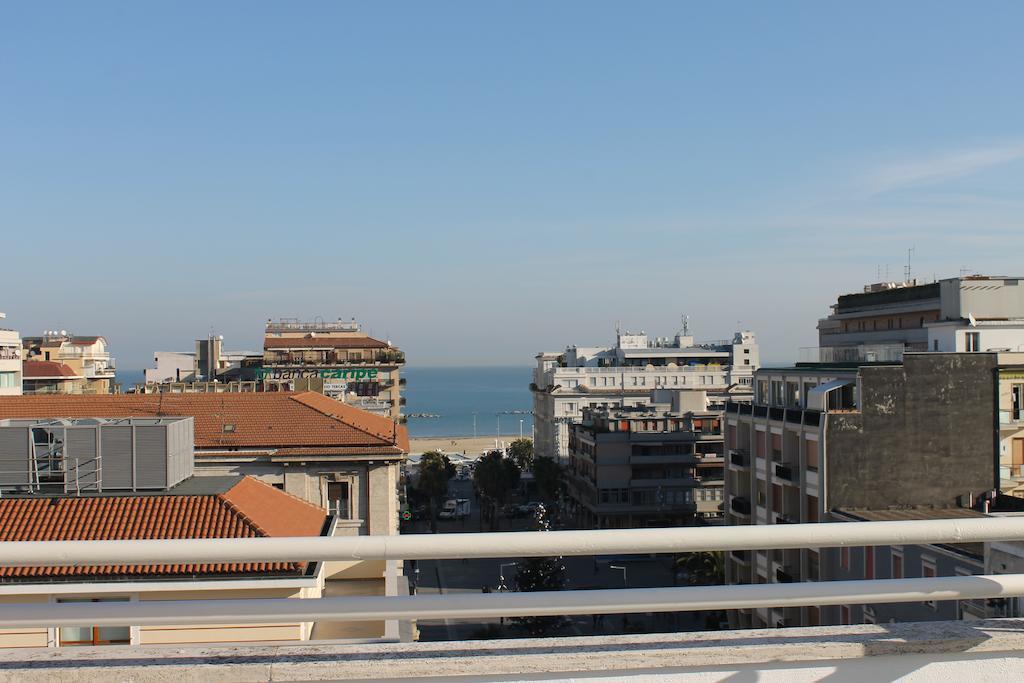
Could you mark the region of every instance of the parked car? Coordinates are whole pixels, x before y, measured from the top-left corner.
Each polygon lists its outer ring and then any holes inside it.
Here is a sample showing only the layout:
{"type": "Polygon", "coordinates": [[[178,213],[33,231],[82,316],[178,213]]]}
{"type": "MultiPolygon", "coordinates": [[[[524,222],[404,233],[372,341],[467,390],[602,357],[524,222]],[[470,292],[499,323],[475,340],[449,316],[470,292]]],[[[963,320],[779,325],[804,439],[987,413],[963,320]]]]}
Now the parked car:
{"type": "Polygon", "coordinates": [[[470,517],[470,503],[469,499],[463,498],[458,499],[450,499],[445,502],[443,507],[438,516],[439,519],[449,520],[452,519],[462,519],[470,517]]]}
{"type": "Polygon", "coordinates": [[[446,500],[438,514],[438,519],[444,520],[453,519],[455,518],[457,509],[457,501],[453,499],[446,500]]]}

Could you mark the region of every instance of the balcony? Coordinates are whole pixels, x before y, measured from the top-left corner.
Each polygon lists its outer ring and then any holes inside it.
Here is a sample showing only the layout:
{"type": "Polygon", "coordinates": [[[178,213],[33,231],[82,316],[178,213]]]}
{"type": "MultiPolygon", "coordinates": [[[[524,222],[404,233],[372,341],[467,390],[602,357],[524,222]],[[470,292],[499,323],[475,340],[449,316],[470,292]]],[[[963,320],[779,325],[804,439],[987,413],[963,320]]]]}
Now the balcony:
{"type": "Polygon", "coordinates": [[[774,470],[775,476],[781,479],[792,482],[795,481],[793,468],[789,466],[779,463],[774,464],[774,470]]]}
{"type": "MultiPolygon", "coordinates": [[[[588,637],[431,643],[393,642],[283,644],[142,646],[0,650],[0,676],[12,680],[296,680],[409,679],[444,676],[593,680],[650,677],[653,671],[675,677],[706,677],[710,670],[736,680],[754,680],[758,671],[770,670],[780,681],[793,678],[890,680],[894,678],[972,680],[1013,672],[1024,643],[1024,621],[1006,620],[588,637]]],[[[785,583],[797,575],[790,567],[776,565],[776,584],[393,596],[367,596],[54,603],[15,600],[24,586],[8,584],[4,595],[16,598],[0,604],[0,628],[21,629],[88,624],[103,626],[134,625],[257,624],[328,619],[342,621],[431,619],[787,608],[931,600],[999,600],[1024,594],[1024,575],[989,575],[928,578],[785,583]]],[[[874,523],[812,524],[781,527],[712,527],[394,536],[0,543],[0,564],[11,566],[202,564],[314,560],[329,561],[610,555],[757,549],[1000,541],[1024,539],[1024,519],[1011,517],[874,523]]]]}
{"type": "Polygon", "coordinates": [[[749,516],[751,511],[751,507],[749,499],[742,497],[733,497],[730,502],[730,509],[736,513],[749,516]]]}
{"type": "Polygon", "coordinates": [[[744,467],[748,466],[749,460],[749,456],[746,450],[734,449],[736,450],[730,450],[730,454],[729,458],[732,465],[739,467],[744,467]]]}
{"type": "Polygon", "coordinates": [[[817,347],[803,347],[798,350],[798,363],[824,364],[847,363],[895,363],[902,362],[905,347],[903,343],[880,343],[876,344],[864,344],[845,346],[817,347]]]}
{"type": "Polygon", "coordinates": [[[788,567],[777,567],[776,572],[776,581],[779,583],[795,583],[794,573],[792,569],[788,567]]]}

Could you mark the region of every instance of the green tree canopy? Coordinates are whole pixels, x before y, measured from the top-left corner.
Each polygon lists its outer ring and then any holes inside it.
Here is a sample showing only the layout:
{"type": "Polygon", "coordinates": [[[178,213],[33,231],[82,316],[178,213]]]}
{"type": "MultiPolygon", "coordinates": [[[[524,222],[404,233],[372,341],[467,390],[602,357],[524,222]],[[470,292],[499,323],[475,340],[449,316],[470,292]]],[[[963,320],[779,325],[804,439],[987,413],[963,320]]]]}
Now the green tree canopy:
{"type": "Polygon", "coordinates": [[[521,470],[527,470],[532,469],[534,458],[534,446],[532,439],[521,438],[512,441],[509,447],[509,455],[514,462],[518,465],[521,470]]]}
{"type": "Polygon", "coordinates": [[[688,583],[696,585],[720,585],[725,583],[724,561],[723,552],[700,552],[686,553],[676,560],[676,569],[685,574],[688,583]]]}
{"type": "Polygon", "coordinates": [[[446,495],[449,481],[455,473],[455,468],[446,455],[436,451],[431,451],[423,454],[420,461],[419,472],[418,488],[430,501],[430,511],[431,529],[436,532],[436,511],[441,498],[446,495]]]}
{"type": "Polygon", "coordinates": [[[490,520],[492,529],[496,528],[498,506],[506,501],[509,495],[519,484],[521,473],[519,466],[511,459],[504,456],[501,451],[491,451],[480,458],[475,465],[473,477],[476,488],[480,494],[491,502],[490,511],[490,520]]]}
{"type": "MultiPolygon", "coordinates": [[[[515,581],[516,589],[523,592],[540,591],[556,591],[564,589],[566,581],[566,568],[562,557],[532,557],[521,560],[518,564],[515,581]]],[[[541,636],[549,634],[559,629],[567,623],[566,617],[556,616],[526,616],[513,618],[514,622],[533,636],[541,636]]],[[[538,531],[549,531],[551,527],[543,506],[536,513],[536,527],[538,531]]]]}
{"type": "Polygon", "coordinates": [[[552,458],[546,457],[537,457],[533,463],[533,472],[539,495],[543,501],[548,502],[554,501],[557,497],[564,478],[563,468],[552,458]]]}

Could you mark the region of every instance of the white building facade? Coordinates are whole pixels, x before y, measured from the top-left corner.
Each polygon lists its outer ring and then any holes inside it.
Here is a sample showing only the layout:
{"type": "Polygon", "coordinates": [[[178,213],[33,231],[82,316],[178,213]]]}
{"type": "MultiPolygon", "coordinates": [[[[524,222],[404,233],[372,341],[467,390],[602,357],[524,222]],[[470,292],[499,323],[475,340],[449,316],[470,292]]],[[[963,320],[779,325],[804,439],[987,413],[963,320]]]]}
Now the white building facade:
{"type": "MultiPolygon", "coordinates": [[[[18,331],[0,328],[0,395],[22,395],[22,369],[21,350],[22,342],[18,331]]],[[[6,317],[0,312],[0,321],[6,317]]]]}
{"type": "Polygon", "coordinates": [[[721,409],[727,400],[740,400],[751,395],[754,371],[759,367],[759,350],[754,334],[749,331],[737,332],[732,339],[697,343],[685,331],[672,338],[650,338],[645,334],[619,333],[613,347],[568,347],[563,353],[541,353],[536,356],[537,363],[531,388],[534,399],[535,450],[539,456],[558,458],[564,461],[569,457],[569,425],[582,421],[584,408],[633,407],[646,404],[651,392],[658,389],[704,391],[707,396],[707,409],[721,409]]]}

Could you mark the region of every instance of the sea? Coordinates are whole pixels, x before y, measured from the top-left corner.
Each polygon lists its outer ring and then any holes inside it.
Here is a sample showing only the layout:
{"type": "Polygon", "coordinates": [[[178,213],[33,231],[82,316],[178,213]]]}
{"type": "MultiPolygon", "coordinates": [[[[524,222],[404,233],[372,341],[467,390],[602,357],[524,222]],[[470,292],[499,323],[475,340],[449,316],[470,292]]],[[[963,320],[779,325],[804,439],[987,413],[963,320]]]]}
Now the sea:
{"type": "Polygon", "coordinates": [[[401,373],[408,380],[402,394],[408,399],[403,414],[430,414],[438,417],[409,417],[408,425],[410,437],[519,435],[521,419],[523,436],[530,436],[532,431],[532,397],[529,387],[532,377],[532,367],[407,367],[401,373]]]}
{"type": "MultiPolygon", "coordinates": [[[[403,411],[405,415],[420,414],[433,415],[437,417],[409,417],[408,422],[410,437],[465,436],[519,436],[521,419],[523,433],[526,437],[532,433],[532,398],[529,387],[532,377],[532,367],[426,367],[406,366],[401,372],[407,383],[402,392],[407,401],[403,411]]],[[[142,381],[144,372],[139,370],[118,371],[118,380],[126,388],[142,381]]]]}

